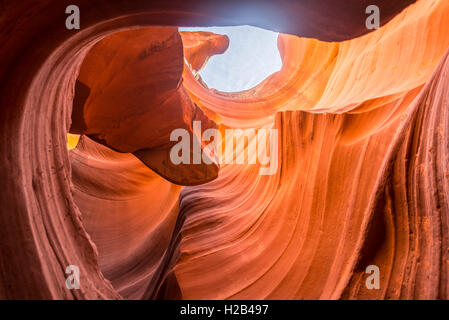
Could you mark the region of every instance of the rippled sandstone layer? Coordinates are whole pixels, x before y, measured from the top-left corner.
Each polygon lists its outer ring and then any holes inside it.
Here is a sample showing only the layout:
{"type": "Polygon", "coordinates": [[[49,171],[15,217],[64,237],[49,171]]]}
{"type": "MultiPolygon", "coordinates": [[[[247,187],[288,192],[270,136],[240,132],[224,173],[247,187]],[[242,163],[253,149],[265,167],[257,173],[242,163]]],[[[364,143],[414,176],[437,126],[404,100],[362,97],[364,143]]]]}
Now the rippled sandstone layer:
{"type": "Polygon", "coordinates": [[[147,1],[95,3],[80,1],[82,28],[78,31],[64,29],[65,1],[42,1],[26,8],[17,3],[5,5],[0,37],[5,40],[0,59],[2,108],[1,113],[1,178],[8,187],[1,195],[0,232],[0,298],[83,299],[157,298],[324,299],[448,299],[449,223],[449,94],[448,90],[449,2],[442,0],[396,1],[347,1],[338,5],[330,1],[283,1],[270,4],[229,2],[218,4],[205,1],[151,3],[147,1]],[[257,165],[222,165],[201,181],[193,167],[175,168],[166,160],[170,130],[185,127],[192,135],[191,122],[198,117],[212,128],[253,128],[272,127],[279,130],[278,157],[279,168],[274,176],[261,176],[257,165]],[[281,32],[278,43],[284,67],[251,90],[227,95],[205,87],[196,73],[212,55],[225,51],[229,40],[213,34],[177,32],[176,26],[250,24],[281,32]],[[365,27],[365,8],[369,4],[379,4],[383,27],[369,34],[365,27]],[[79,291],[65,288],[65,266],[79,265],[83,281],[79,291]],[[381,269],[380,291],[365,288],[365,267],[374,264],[381,269]],[[68,131],[82,135],[76,147],[67,152],[68,131]],[[235,14],[251,7],[253,15],[235,14]]]}

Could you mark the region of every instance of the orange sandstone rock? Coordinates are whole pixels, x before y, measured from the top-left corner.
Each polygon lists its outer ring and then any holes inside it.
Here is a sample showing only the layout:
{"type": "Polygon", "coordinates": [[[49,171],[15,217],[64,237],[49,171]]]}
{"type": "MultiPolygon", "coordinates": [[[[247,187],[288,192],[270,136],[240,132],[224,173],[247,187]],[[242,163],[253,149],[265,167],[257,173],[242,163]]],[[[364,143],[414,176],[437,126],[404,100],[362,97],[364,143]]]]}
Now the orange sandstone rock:
{"type": "Polygon", "coordinates": [[[214,128],[215,124],[204,116],[201,110],[192,103],[181,84],[184,64],[183,50],[181,38],[176,28],[156,27],[129,31],[123,31],[107,37],[93,46],[84,59],[77,81],[72,114],[72,132],[85,134],[95,140],[120,152],[132,152],[147,165],[168,180],[181,185],[192,185],[209,181],[217,176],[218,164],[173,165],[170,159],[170,149],[174,144],[169,135],[175,129],[189,130],[191,138],[195,138],[192,127],[192,121],[202,119],[202,129],[214,128]]]}
{"type": "Polygon", "coordinates": [[[0,195],[0,299],[32,298],[37,299],[207,298],[246,299],[448,299],[449,129],[448,0],[424,0],[272,1],[176,1],[77,1],[82,10],[81,30],[66,30],[62,18],[69,1],[47,0],[31,5],[15,2],[5,3],[0,24],[0,68],[2,107],[0,111],[0,179],[7,187],[0,195]],[[284,67],[251,90],[229,94],[208,90],[195,75],[211,55],[225,51],[226,38],[207,33],[178,33],[176,26],[244,25],[248,24],[280,32],[278,44],[284,67]],[[259,165],[227,165],[201,168],[171,166],[166,154],[172,144],[167,138],[173,128],[191,129],[192,120],[203,120],[205,129],[220,124],[220,129],[273,127],[279,131],[278,156],[279,168],[273,176],[259,176],[259,165]],[[372,3],[380,7],[382,29],[371,32],[365,28],[365,8],[372,3]],[[78,265],[83,279],[80,290],[67,290],[65,268],[69,265],[78,265]],[[377,265],[381,271],[380,290],[368,290],[365,285],[367,265],[377,265]],[[67,131],[82,135],[76,147],[67,152],[67,131]],[[168,181],[188,185],[207,181],[219,174],[212,182],[183,188],[168,181]]]}

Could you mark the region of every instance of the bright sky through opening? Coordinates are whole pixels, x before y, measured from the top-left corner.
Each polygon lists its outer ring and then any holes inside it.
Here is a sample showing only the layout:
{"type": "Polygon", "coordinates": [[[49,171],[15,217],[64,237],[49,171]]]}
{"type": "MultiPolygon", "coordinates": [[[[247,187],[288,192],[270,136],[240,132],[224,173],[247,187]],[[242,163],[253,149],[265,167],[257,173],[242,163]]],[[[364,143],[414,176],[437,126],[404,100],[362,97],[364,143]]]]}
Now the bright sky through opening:
{"type": "Polygon", "coordinates": [[[214,88],[220,91],[227,92],[236,92],[253,88],[271,74],[280,70],[282,64],[279,52],[277,46],[277,41],[278,33],[250,26],[235,26],[231,27],[191,27],[179,28],[179,31],[204,31],[227,35],[230,41],[229,47],[224,54],[214,55],[200,73],[201,77],[209,88],[214,88]]]}

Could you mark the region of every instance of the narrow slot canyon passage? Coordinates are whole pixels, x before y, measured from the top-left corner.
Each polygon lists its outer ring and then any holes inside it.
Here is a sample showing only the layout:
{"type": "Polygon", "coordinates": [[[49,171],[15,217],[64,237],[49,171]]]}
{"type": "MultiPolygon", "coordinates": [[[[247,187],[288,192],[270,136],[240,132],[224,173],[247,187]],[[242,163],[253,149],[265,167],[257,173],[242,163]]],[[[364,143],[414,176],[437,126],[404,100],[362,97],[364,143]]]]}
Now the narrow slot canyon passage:
{"type": "Polygon", "coordinates": [[[5,8],[6,18],[0,21],[0,38],[5,42],[0,54],[1,138],[0,175],[7,188],[0,195],[0,299],[184,299],[188,300],[355,299],[449,299],[449,31],[449,2],[445,0],[348,0],[337,5],[333,0],[260,2],[254,0],[217,2],[202,0],[162,2],[134,1],[125,5],[122,1],[92,3],[80,0],[81,28],[68,29],[63,23],[68,2],[49,0],[43,8],[10,3],[5,8]],[[367,29],[368,5],[380,7],[379,28],[367,29]],[[380,274],[376,281],[370,284],[369,269],[380,274]]]}

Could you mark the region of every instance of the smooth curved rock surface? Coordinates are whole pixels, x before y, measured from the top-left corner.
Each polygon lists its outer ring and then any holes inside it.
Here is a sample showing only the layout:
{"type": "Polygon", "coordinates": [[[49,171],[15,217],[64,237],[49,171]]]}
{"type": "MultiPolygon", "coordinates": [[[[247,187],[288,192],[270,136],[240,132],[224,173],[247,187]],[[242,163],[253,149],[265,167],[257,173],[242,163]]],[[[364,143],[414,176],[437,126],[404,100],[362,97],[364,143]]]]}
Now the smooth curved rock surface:
{"type": "Polygon", "coordinates": [[[155,1],[79,1],[82,28],[76,31],[64,29],[66,1],[46,1],[30,4],[5,3],[0,36],[4,40],[0,58],[0,94],[4,103],[0,111],[0,177],[8,187],[0,194],[0,298],[5,299],[371,299],[448,299],[449,221],[449,50],[449,2],[444,0],[362,1],[291,1],[265,2],[155,1]],[[187,185],[203,182],[189,165],[180,169],[167,163],[167,135],[173,128],[187,128],[195,118],[218,128],[274,128],[278,130],[278,170],[271,176],[259,176],[259,165],[223,164],[208,183],[183,188],[170,182],[187,185]],[[278,43],[284,67],[251,90],[227,94],[206,88],[195,72],[228,45],[226,39],[212,34],[177,32],[176,26],[242,25],[248,24],[281,32],[278,43]],[[365,26],[367,4],[380,5],[382,28],[370,33],[365,26]],[[365,289],[365,267],[376,264],[381,270],[381,290],[365,289]],[[78,265],[83,278],[80,290],[67,290],[65,268],[69,265],[78,265]],[[135,54],[163,39],[171,39],[160,56],[135,54]],[[113,125],[127,119],[134,119],[129,126],[113,125]],[[107,64],[108,53],[116,54],[107,64]]]}
{"type": "Polygon", "coordinates": [[[77,147],[69,154],[72,166],[72,179],[74,186],[74,198],[83,215],[83,223],[99,251],[99,265],[103,273],[112,283],[115,289],[125,298],[140,299],[156,269],[163,257],[171,238],[177,215],[179,194],[181,187],[164,180],[149,169],[131,154],[118,153],[95,142],[83,135],[77,147]]]}
{"type": "Polygon", "coordinates": [[[267,177],[258,176],[258,167],[222,166],[218,179],[204,185],[185,189],[181,192],[179,218],[184,224],[178,231],[182,240],[175,247],[179,257],[173,269],[184,298],[191,299],[340,299],[447,299],[447,236],[444,231],[448,213],[448,146],[444,128],[448,126],[446,76],[449,67],[445,53],[449,45],[448,25],[443,16],[449,12],[449,3],[422,1],[406,9],[384,28],[363,37],[340,43],[327,43],[285,35],[279,36],[279,45],[284,64],[282,69],[255,88],[238,94],[224,94],[203,87],[187,72],[185,83],[195,102],[224,127],[238,127],[244,124],[259,125],[272,122],[275,116],[274,127],[280,130],[278,175],[267,177]],[[381,290],[367,290],[365,268],[373,264],[382,270],[381,290]],[[431,35],[434,42],[423,47],[420,40],[431,35]],[[414,59],[405,64],[403,59],[414,59]],[[424,197],[429,192],[434,196],[424,197]]]}
{"type": "MultiPolygon", "coordinates": [[[[89,51],[82,63],[75,87],[75,91],[70,132],[85,135],[117,151],[132,153],[149,167],[171,182],[182,185],[194,185],[211,181],[217,177],[219,167],[217,163],[188,165],[183,164],[173,165],[170,159],[170,150],[176,142],[171,141],[171,133],[175,128],[187,131],[192,142],[196,137],[193,128],[193,121],[202,121],[202,131],[216,127],[189,98],[182,84],[182,74],[184,66],[183,43],[176,28],[153,27],[119,32],[109,36],[95,44],[89,51]]],[[[193,142],[191,148],[193,153],[193,142]]]]}

